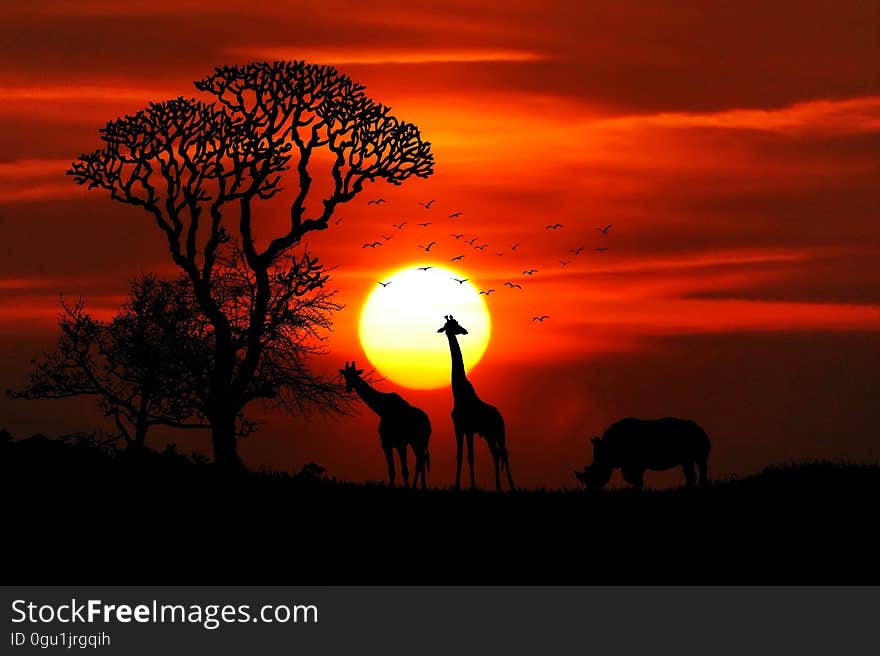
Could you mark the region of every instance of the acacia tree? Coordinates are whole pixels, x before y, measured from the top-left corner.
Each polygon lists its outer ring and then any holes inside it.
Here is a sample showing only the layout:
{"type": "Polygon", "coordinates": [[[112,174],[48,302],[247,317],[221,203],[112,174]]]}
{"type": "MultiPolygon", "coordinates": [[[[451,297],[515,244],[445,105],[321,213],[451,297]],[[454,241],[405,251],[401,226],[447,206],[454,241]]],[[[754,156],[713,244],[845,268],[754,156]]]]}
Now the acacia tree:
{"type": "Polygon", "coordinates": [[[413,176],[426,177],[433,173],[433,155],[416,126],[393,117],[389,108],[369,99],[363,87],[330,67],[295,61],[220,67],[195,86],[215,99],[209,103],[181,98],[153,104],[136,114],[111,121],[101,131],[103,147],[76,160],[68,172],[80,184],[109,191],[113,200],[143,208],[165,234],[173,261],[183,270],[214,335],[206,409],[211,428],[215,462],[224,465],[237,464],[235,419],[255,394],[272,392],[252,387],[264,356],[264,339],[274,287],[282,282],[274,275],[277,262],[310,231],[326,229],[336,208],[361,192],[365,183],[383,180],[396,185],[413,176]],[[234,337],[231,319],[213,293],[219,249],[234,237],[254,281],[253,303],[248,310],[245,344],[239,345],[234,337]],[[288,221],[279,233],[259,241],[255,235],[254,214],[259,202],[281,194],[286,171],[295,169],[288,221]],[[329,154],[324,193],[313,185],[320,153],[329,154]]]}
{"type": "MultiPolygon", "coordinates": [[[[315,256],[305,253],[280,256],[274,267],[264,321],[260,333],[260,362],[242,393],[243,404],[239,419],[242,429],[238,435],[247,434],[256,425],[244,416],[244,407],[254,400],[298,413],[316,408],[324,411],[345,413],[351,402],[333,378],[315,373],[309,365],[313,356],[325,353],[326,332],[332,327],[332,314],[342,308],[335,300],[335,292],[326,288],[328,272],[315,256]]],[[[236,244],[232,243],[221,249],[211,291],[213,300],[228,320],[232,346],[235,350],[234,369],[239,370],[244,364],[252,334],[252,314],[259,292],[256,274],[247,266],[246,259],[236,244]]],[[[213,403],[211,383],[213,379],[211,354],[216,350],[216,332],[211,321],[200,311],[197,298],[192,294],[190,305],[195,308],[187,324],[179,326],[180,341],[176,357],[183,364],[199,402],[200,411],[206,415],[213,403]]],[[[191,290],[188,279],[181,276],[177,286],[191,290]]]]}

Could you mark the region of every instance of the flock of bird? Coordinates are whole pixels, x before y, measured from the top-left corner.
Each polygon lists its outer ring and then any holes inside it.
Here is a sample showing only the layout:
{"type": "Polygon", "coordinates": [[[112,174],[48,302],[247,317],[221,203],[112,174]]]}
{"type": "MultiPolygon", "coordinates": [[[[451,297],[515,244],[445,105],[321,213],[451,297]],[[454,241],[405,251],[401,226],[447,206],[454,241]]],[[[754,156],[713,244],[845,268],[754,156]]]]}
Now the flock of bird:
{"type": "MultiPolygon", "coordinates": [[[[465,240],[469,235],[462,232],[450,232],[449,236],[454,240],[453,244],[467,245],[474,251],[481,253],[490,246],[475,236],[465,240]]],[[[375,249],[394,239],[395,231],[399,233],[409,224],[408,220],[390,224],[393,229],[389,235],[381,234],[381,240],[376,240],[362,244],[363,249],[375,249]]],[[[432,239],[424,244],[417,244],[418,248],[431,255],[437,255],[431,250],[439,244],[437,239],[432,239]]],[[[607,237],[614,224],[608,224],[594,228],[602,238],[607,237]]],[[[544,230],[553,232],[566,229],[564,224],[557,222],[545,225],[544,230]]],[[[522,282],[507,280],[503,285],[512,290],[524,290],[522,282]]],[[[567,254],[578,257],[586,250],[585,244],[567,250],[567,254]]],[[[432,210],[437,202],[436,198],[417,204],[426,211],[432,210]]],[[[446,221],[461,222],[455,221],[464,215],[464,211],[453,211],[447,215],[446,221]]],[[[524,268],[519,275],[532,277],[539,273],[539,268],[524,268]]],[[[380,206],[388,202],[384,197],[368,200],[367,206],[380,206]]],[[[532,316],[531,321],[535,323],[542,323],[551,317],[546,314],[532,316]]],[[[435,224],[432,220],[412,224],[421,229],[426,229],[435,224]]],[[[604,246],[598,246],[592,249],[597,255],[605,255],[609,250],[604,246]]],[[[466,254],[458,254],[448,259],[451,264],[465,259],[466,254]]],[[[567,268],[574,260],[570,258],[558,260],[563,269],[567,268]]],[[[493,288],[478,291],[480,295],[489,296],[497,291],[493,288]]],[[[508,246],[510,252],[516,252],[521,245],[520,241],[508,246]]],[[[451,278],[451,280],[461,285],[470,280],[466,278],[451,278]]],[[[497,257],[503,257],[508,251],[506,249],[494,252],[497,257]]],[[[429,265],[417,267],[418,270],[427,271],[435,267],[429,265]]],[[[385,282],[379,281],[378,284],[384,288],[390,285],[391,281],[385,282]]],[[[340,223],[343,219],[337,219],[336,224],[340,223]]]]}

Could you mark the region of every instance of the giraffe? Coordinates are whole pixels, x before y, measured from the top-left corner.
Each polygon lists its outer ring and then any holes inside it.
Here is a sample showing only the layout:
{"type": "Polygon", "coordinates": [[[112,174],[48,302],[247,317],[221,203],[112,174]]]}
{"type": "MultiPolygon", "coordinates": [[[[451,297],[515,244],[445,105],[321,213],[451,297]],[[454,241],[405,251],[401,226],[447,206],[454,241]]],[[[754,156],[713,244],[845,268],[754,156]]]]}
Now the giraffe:
{"type": "Polygon", "coordinates": [[[494,460],[496,489],[501,490],[500,469],[504,468],[507,473],[508,484],[511,491],[515,489],[510,470],[505,440],[505,427],[502,415],[497,409],[481,400],[466,377],[461,350],[456,335],[467,335],[468,331],[459,325],[453,316],[445,316],[446,324],[436,332],[446,334],[449,344],[452,363],[451,374],[451,382],[454,401],[452,416],[456,436],[457,462],[455,488],[460,488],[463,438],[467,438],[467,455],[470,473],[471,490],[475,488],[475,478],[473,460],[473,437],[476,432],[485,439],[494,460]]]}
{"type": "Polygon", "coordinates": [[[431,433],[431,425],[428,415],[422,410],[411,405],[396,393],[382,393],[362,379],[363,370],[357,369],[355,363],[346,362],[345,368],[339,370],[345,381],[347,394],[354,390],[369,408],[380,417],[378,428],[382,448],[386,456],[391,487],[395,484],[394,448],[398,451],[399,459],[405,487],[409,487],[406,447],[410,444],[416,456],[415,473],[412,486],[416,487],[420,476],[422,489],[426,488],[426,469],[430,468],[428,445],[431,433]]]}

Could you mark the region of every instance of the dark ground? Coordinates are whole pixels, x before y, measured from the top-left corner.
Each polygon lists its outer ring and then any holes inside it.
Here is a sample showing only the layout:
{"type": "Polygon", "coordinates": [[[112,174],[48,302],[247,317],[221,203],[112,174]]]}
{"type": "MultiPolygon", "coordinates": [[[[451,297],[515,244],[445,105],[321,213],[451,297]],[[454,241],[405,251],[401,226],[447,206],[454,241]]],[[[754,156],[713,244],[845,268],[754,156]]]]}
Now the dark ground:
{"type": "Polygon", "coordinates": [[[879,466],[820,462],[772,467],[753,477],[716,482],[701,490],[575,492],[529,491],[507,494],[430,490],[426,493],[266,473],[222,474],[209,464],[195,464],[180,455],[113,453],[38,436],[20,441],[0,441],[5,556],[3,584],[177,584],[378,584],[880,584],[876,539],[880,478],[879,466]]]}

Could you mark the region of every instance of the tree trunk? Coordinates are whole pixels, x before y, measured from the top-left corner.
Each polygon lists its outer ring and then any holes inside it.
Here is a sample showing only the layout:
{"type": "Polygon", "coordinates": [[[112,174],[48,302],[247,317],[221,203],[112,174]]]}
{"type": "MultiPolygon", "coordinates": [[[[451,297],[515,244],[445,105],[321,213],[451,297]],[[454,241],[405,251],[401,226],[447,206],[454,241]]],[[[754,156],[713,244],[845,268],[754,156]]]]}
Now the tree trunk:
{"type": "Polygon", "coordinates": [[[137,449],[143,449],[145,446],[145,442],[148,426],[147,418],[142,416],[137,419],[134,441],[129,445],[137,449]]]}
{"type": "Polygon", "coordinates": [[[237,449],[236,424],[237,414],[224,411],[213,416],[211,420],[212,438],[212,444],[214,456],[214,461],[217,466],[231,469],[241,467],[241,462],[237,455],[237,449]]]}

